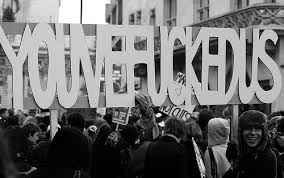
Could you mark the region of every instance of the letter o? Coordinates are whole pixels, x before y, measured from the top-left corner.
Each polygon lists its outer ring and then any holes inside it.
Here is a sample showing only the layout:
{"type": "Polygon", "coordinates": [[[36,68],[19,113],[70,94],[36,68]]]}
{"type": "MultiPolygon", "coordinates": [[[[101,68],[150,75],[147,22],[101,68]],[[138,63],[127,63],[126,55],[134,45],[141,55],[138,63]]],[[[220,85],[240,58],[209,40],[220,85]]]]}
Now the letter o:
{"type": "Polygon", "coordinates": [[[40,108],[45,109],[49,108],[53,101],[55,96],[56,90],[56,76],[55,78],[56,72],[56,57],[55,59],[56,53],[55,36],[53,31],[51,27],[47,24],[40,24],[36,25],[33,31],[32,38],[32,42],[31,49],[28,56],[28,69],[31,87],[35,101],[40,108]],[[38,64],[38,59],[39,45],[41,42],[45,42],[47,46],[49,58],[48,76],[47,85],[47,86],[44,92],[42,88],[39,75],[38,64]]]}

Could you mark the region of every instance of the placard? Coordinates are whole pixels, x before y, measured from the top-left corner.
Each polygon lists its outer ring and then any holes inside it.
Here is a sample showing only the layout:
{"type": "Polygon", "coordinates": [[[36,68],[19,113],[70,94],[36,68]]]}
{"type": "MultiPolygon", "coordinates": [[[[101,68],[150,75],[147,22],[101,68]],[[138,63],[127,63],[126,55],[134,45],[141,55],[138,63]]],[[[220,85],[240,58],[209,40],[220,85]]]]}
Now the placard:
{"type": "Polygon", "coordinates": [[[115,108],[113,111],[112,122],[115,123],[123,125],[127,125],[129,120],[130,109],[129,108],[121,107],[117,107],[119,108],[115,108]]]}

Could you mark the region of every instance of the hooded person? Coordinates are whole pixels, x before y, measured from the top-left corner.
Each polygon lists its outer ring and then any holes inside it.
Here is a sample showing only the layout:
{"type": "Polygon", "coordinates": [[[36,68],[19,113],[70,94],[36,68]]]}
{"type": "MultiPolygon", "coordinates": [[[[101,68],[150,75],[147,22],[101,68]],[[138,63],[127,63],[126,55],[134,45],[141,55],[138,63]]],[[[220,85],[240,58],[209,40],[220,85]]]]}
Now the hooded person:
{"type": "Polygon", "coordinates": [[[149,144],[155,140],[159,137],[159,131],[160,133],[158,126],[156,122],[154,111],[152,108],[153,104],[150,96],[144,93],[139,92],[135,94],[135,108],[132,108],[131,113],[131,118],[137,120],[137,127],[140,129],[139,132],[140,147],[135,151],[133,157],[129,162],[129,176],[142,176],[144,173],[144,164],[146,156],[146,154],[149,144]]]}
{"type": "Polygon", "coordinates": [[[276,116],[277,118],[277,122],[276,133],[272,141],[272,143],[273,147],[277,149],[280,154],[282,162],[283,164],[284,160],[284,116],[276,116]]]}
{"type": "Polygon", "coordinates": [[[229,140],[230,126],[229,121],[222,118],[214,118],[209,120],[208,125],[208,148],[205,152],[204,160],[206,169],[206,178],[222,178],[222,177],[230,167],[231,166],[226,157],[227,144],[229,140]]]}
{"type": "Polygon", "coordinates": [[[43,178],[58,177],[63,178],[84,177],[88,177],[87,174],[90,164],[90,154],[89,143],[87,139],[84,134],[77,129],[73,128],[63,128],[56,133],[50,145],[48,152],[48,159],[46,167],[39,168],[28,175],[27,178],[43,178]]]}
{"type": "Polygon", "coordinates": [[[238,134],[238,139],[239,143],[238,147],[239,153],[239,161],[238,165],[237,174],[240,178],[250,178],[254,177],[261,178],[282,178],[283,174],[281,168],[281,160],[278,154],[271,149],[269,142],[267,131],[267,127],[266,116],[264,113],[254,110],[250,110],[245,112],[241,115],[239,119],[238,134]]]}

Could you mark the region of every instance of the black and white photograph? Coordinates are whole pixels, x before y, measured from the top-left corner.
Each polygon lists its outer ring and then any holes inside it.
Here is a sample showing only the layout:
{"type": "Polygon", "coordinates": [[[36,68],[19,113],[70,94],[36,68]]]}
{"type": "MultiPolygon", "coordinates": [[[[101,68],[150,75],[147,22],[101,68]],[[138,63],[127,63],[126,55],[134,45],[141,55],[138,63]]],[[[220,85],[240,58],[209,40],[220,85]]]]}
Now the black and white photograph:
{"type": "Polygon", "coordinates": [[[284,0],[0,0],[0,178],[284,178],[284,0]]]}

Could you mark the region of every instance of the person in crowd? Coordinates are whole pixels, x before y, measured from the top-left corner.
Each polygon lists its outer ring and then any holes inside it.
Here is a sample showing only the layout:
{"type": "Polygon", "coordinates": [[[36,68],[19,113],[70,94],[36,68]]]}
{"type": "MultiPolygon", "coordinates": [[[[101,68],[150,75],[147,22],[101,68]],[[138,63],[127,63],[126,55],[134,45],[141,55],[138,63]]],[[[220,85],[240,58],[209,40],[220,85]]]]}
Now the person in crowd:
{"type": "Polygon", "coordinates": [[[221,118],[214,118],[209,120],[208,125],[208,148],[205,153],[204,158],[205,165],[206,169],[206,178],[222,178],[223,175],[229,170],[231,166],[226,156],[227,144],[229,140],[230,126],[228,120],[221,118]]]}
{"type": "Polygon", "coordinates": [[[51,142],[48,152],[48,158],[47,165],[36,170],[27,175],[27,178],[49,178],[54,177],[67,178],[88,177],[88,172],[90,164],[90,155],[91,153],[89,148],[89,144],[87,138],[78,129],[72,128],[63,128],[58,131],[51,142]]]}
{"type": "Polygon", "coordinates": [[[127,124],[127,125],[123,127],[121,131],[119,132],[121,136],[120,145],[118,145],[118,147],[120,154],[120,166],[122,170],[122,176],[125,177],[129,177],[129,162],[133,157],[136,146],[135,144],[137,139],[138,139],[138,132],[137,127],[131,124],[127,124]]]}
{"type": "Polygon", "coordinates": [[[118,166],[113,167],[112,168],[111,165],[119,163],[119,154],[118,152],[114,153],[115,150],[112,149],[112,147],[108,147],[105,145],[107,138],[112,131],[111,127],[106,123],[103,123],[98,129],[98,134],[96,139],[93,145],[92,151],[93,155],[91,173],[91,177],[94,178],[115,178],[115,176],[120,170],[118,166]],[[111,171],[109,170],[110,167],[113,169],[111,171]]]}
{"type": "Polygon", "coordinates": [[[10,152],[11,157],[14,163],[16,170],[16,176],[20,178],[25,176],[37,168],[30,166],[27,161],[28,149],[29,149],[28,144],[28,140],[26,136],[25,135],[24,129],[19,127],[10,127],[5,130],[4,135],[8,140],[8,144],[10,152]]]}
{"type": "MultiPolygon", "coordinates": [[[[275,116],[280,118],[278,119],[277,124],[276,133],[272,141],[272,146],[277,149],[280,155],[282,163],[284,163],[284,116],[275,116]]],[[[284,166],[283,164],[282,166],[284,166]]]]}
{"type": "MultiPolygon", "coordinates": [[[[279,178],[283,178],[283,173],[281,167],[282,162],[277,152],[273,151],[269,143],[267,131],[266,115],[259,111],[254,110],[250,110],[245,112],[241,115],[239,119],[238,132],[238,144],[236,149],[238,150],[237,161],[234,162],[238,164],[232,166],[230,177],[247,178],[279,178]]],[[[233,149],[228,149],[232,152],[237,152],[233,149]]]]}
{"type": "Polygon", "coordinates": [[[9,113],[7,109],[8,108],[1,108],[0,111],[0,127],[3,128],[5,127],[8,116],[9,118],[9,113]]]}
{"type": "Polygon", "coordinates": [[[144,173],[144,169],[146,154],[149,144],[156,140],[158,140],[160,133],[158,126],[156,122],[154,111],[151,106],[152,106],[152,102],[150,97],[142,93],[137,93],[135,96],[135,108],[132,109],[131,112],[130,120],[135,121],[138,128],[139,134],[139,143],[138,148],[134,153],[133,158],[129,161],[128,170],[129,177],[138,176],[142,177],[144,173]]]}
{"type": "Polygon", "coordinates": [[[0,177],[3,178],[16,178],[15,175],[16,177],[15,172],[16,174],[15,168],[10,156],[8,144],[7,140],[4,136],[4,134],[2,130],[0,130],[0,164],[0,177]]]}
{"type": "Polygon", "coordinates": [[[111,127],[113,131],[116,129],[116,124],[112,122],[112,113],[107,113],[107,114],[103,116],[103,118],[111,127]]]}
{"type": "Polygon", "coordinates": [[[5,123],[4,128],[16,126],[19,126],[18,121],[18,117],[16,116],[8,116],[5,123]]]}
{"type": "Polygon", "coordinates": [[[185,152],[184,147],[179,143],[184,136],[185,132],[185,125],[184,121],[175,117],[168,117],[165,123],[165,135],[158,141],[150,144],[147,150],[145,162],[145,171],[144,178],[183,178],[187,177],[187,173],[186,169],[189,167],[186,165],[185,152]]]}
{"type": "Polygon", "coordinates": [[[208,134],[206,133],[208,133],[207,128],[209,120],[213,118],[213,114],[212,110],[208,109],[203,109],[201,110],[200,111],[198,117],[198,123],[202,131],[203,135],[203,141],[201,141],[199,146],[203,153],[206,151],[208,143],[207,142],[207,138],[208,134]]]}
{"type": "Polygon", "coordinates": [[[28,123],[22,127],[29,142],[29,144],[31,147],[31,148],[36,145],[39,138],[38,135],[39,135],[41,131],[38,125],[32,122],[30,123],[28,123]]]}
{"type": "Polygon", "coordinates": [[[85,120],[81,114],[77,113],[73,113],[69,115],[67,119],[68,124],[66,124],[70,126],[68,127],[73,127],[79,129],[82,133],[84,130],[85,124],[85,120]]]}
{"type": "Polygon", "coordinates": [[[201,150],[199,148],[195,142],[194,144],[195,140],[198,144],[198,141],[203,139],[202,131],[201,130],[199,126],[196,122],[196,121],[192,119],[187,119],[185,125],[185,134],[181,143],[184,145],[186,154],[185,156],[187,160],[187,164],[189,168],[186,170],[188,171],[187,176],[188,174],[190,178],[199,178],[202,176],[200,175],[205,175],[205,169],[201,150]]]}

